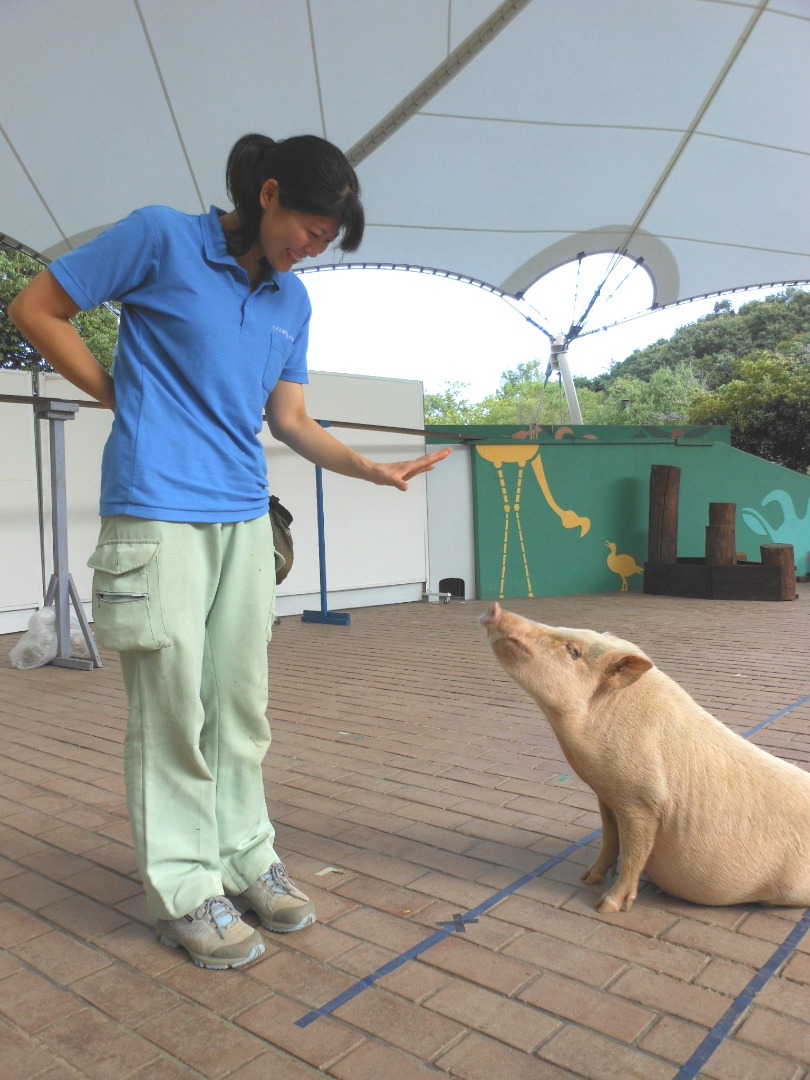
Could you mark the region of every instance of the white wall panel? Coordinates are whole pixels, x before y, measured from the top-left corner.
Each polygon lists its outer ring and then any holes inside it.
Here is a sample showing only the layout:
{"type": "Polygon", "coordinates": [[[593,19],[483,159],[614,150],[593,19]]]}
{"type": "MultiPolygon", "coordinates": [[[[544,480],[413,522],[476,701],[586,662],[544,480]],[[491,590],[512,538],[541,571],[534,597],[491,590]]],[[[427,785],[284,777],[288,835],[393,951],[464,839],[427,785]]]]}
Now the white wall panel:
{"type": "MultiPolygon", "coordinates": [[[[427,580],[427,496],[424,476],[413,480],[407,493],[323,473],[329,609],[420,599],[427,580]]],[[[38,509],[32,405],[0,402],[0,634],[25,629],[31,613],[43,602],[43,580],[38,509]]],[[[89,603],[92,578],[85,564],[97,541],[101,451],[110,429],[111,414],[98,408],[81,408],[75,418],[65,422],[65,440],[69,568],[83,602],[89,603]]],[[[315,468],[272,439],[266,427],[261,437],[267,457],[271,488],[294,515],[295,566],[279,593],[279,612],[286,615],[321,607],[315,468]]],[[[423,423],[423,395],[421,382],[313,373],[306,394],[310,414],[319,419],[421,430],[423,423]]],[[[424,453],[424,438],[415,435],[334,428],[335,436],[368,456],[387,461],[410,459],[424,453]]],[[[45,585],[52,572],[48,423],[42,420],[45,585]]],[[[80,401],[84,396],[55,374],[41,379],[41,395],[80,401]]],[[[29,395],[28,376],[0,371],[0,394],[29,395]]]]}

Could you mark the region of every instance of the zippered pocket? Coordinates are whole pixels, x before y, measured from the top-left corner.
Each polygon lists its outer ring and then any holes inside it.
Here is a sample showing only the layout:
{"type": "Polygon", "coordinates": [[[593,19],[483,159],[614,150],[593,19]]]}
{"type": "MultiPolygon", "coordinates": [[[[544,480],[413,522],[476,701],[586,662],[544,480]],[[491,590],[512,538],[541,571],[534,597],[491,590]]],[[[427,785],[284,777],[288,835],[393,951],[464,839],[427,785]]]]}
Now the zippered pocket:
{"type": "Polygon", "coordinates": [[[149,597],[147,593],[133,593],[97,591],[95,594],[97,600],[100,604],[105,603],[118,604],[148,601],[149,597]]]}
{"type": "Polygon", "coordinates": [[[166,632],[160,600],[160,565],[159,558],[160,540],[113,540],[100,542],[87,564],[94,570],[92,603],[96,637],[102,646],[117,651],[140,650],[152,651],[170,646],[171,642],[166,632]]]}

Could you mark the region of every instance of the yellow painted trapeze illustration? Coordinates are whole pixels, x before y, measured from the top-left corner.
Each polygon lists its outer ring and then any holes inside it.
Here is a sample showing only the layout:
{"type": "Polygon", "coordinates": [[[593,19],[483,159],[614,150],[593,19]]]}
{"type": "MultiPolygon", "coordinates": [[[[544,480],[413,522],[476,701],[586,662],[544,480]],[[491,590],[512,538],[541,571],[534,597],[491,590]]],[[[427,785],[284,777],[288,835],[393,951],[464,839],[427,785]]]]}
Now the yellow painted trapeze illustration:
{"type": "Polygon", "coordinates": [[[504,591],[510,530],[513,513],[518,537],[526,581],[528,597],[533,597],[532,585],[520,516],[520,504],[524,469],[530,462],[536,479],[548,505],[559,518],[565,529],[580,528],[580,539],[590,530],[590,519],[579,515],[573,511],[560,508],[551,493],[537,445],[518,446],[476,446],[477,453],[496,468],[503,501],[504,519],[504,536],[499,598],[504,598],[504,591]],[[502,466],[508,464],[517,464],[518,470],[514,499],[510,498],[502,466]]]}

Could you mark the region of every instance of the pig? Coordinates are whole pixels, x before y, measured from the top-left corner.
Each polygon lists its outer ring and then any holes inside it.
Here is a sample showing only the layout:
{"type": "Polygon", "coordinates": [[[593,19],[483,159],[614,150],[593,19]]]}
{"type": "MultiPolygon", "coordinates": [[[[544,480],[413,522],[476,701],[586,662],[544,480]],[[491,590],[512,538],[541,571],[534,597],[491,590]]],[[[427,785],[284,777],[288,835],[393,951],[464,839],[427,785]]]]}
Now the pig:
{"type": "Polygon", "coordinates": [[[810,906],[810,775],[743,739],[701,707],[684,689],[662,671],[637,646],[610,634],[547,626],[508,612],[495,602],[479,620],[502,667],[541,707],[570,766],[597,795],[603,829],[601,851],[581,879],[588,885],[601,885],[609,873],[616,879],[595,905],[602,914],[630,910],[636,898],[642,872],[668,894],[702,905],[717,906],[754,902],[784,906],[810,906]]]}

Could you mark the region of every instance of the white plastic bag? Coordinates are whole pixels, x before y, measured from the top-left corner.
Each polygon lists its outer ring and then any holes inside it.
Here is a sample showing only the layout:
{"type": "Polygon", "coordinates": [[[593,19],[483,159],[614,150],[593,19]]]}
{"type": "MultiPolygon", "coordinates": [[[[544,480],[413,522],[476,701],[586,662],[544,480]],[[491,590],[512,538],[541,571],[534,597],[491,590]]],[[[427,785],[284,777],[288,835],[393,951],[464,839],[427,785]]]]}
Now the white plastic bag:
{"type": "Polygon", "coordinates": [[[70,623],[70,636],[72,656],[77,658],[90,659],[90,653],[81,628],[77,618],[71,614],[70,623]]]}
{"type": "Polygon", "coordinates": [[[54,608],[44,607],[32,615],[28,624],[28,629],[10,652],[10,660],[13,666],[20,669],[31,669],[46,665],[56,657],[57,650],[56,621],[54,608]]]}
{"type": "MultiPolygon", "coordinates": [[[[58,648],[55,610],[51,607],[44,607],[32,615],[29,621],[27,630],[10,652],[10,660],[13,667],[26,670],[48,665],[56,658],[58,648]]],[[[72,615],[70,622],[70,637],[72,654],[77,657],[88,658],[89,652],[78,619],[72,615]]]]}

